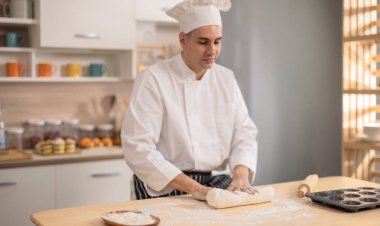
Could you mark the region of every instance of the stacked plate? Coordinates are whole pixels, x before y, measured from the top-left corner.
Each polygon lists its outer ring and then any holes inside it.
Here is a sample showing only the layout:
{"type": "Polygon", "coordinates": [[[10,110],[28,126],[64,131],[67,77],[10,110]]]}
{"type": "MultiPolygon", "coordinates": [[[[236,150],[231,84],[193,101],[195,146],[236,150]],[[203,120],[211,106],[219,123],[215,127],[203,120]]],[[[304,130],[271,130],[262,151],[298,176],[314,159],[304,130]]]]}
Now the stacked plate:
{"type": "Polygon", "coordinates": [[[376,142],[380,142],[380,122],[371,122],[373,123],[368,123],[364,124],[363,129],[363,133],[357,135],[357,138],[363,141],[376,142]]]}

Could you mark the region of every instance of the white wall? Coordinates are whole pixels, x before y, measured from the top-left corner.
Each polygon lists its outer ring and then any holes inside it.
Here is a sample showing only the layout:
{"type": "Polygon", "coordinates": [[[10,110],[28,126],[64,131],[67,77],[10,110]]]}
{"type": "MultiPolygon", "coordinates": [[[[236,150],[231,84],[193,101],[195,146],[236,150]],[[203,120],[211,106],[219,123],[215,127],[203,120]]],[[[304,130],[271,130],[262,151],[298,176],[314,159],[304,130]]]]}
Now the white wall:
{"type": "Polygon", "coordinates": [[[317,173],[321,176],[340,175],[341,161],[341,67],[342,62],[341,51],[341,1],[317,0],[233,0],[231,10],[227,13],[223,13],[223,48],[220,63],[234,70],[252,116],[259,129],[258,142],[259,151],[258,168],[255,184],[263,184],[304,178],[307,174],[317,173]]]}

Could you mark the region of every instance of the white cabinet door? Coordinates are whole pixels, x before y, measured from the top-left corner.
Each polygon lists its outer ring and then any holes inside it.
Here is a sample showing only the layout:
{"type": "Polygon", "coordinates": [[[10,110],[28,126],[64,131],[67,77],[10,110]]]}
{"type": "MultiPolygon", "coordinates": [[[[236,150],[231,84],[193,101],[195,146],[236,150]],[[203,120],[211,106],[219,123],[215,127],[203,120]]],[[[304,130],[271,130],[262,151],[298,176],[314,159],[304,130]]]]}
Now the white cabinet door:
{"type": "Polygon", "coordinates": [[[55,208],[54,166],[40,166],[38,167],[27,167],[23,168],[1,169],[0,172],[0,225],[21,226],[34,225],[30,220],[30,215],[34,212],[51,209],[55,208]]]}
{"type": "Polygon", "coordinates": [[[166,15],[166,11],[178,3],[182,1],[183,0],[153,0],[155,1],[149,0],[135,0],[135,6],[136,20],[141,21],[162,22],[175,23],[176,21],[172,18],[166,15]]]}
{"type": "Polygon", "coordinates": [[[93,162],[86,162],[70,164],[56,165],[56,176],[57,190],[56,194],[57,208],[62,208],[78,206],[91,204],[95,204],[126,201],[130,199],[130,184],[132,173],[123,159],[116,160],[109,160],[93,162]]]}
{"type": "Polygon", "coordinates": [[[39,35],[39,43],[40,47],[86,48],[97,49],[133,49],[135,44],[135,24],[133,8],[133,0],[74,0],[40,0],[37,6],[40,24],[39,35]]]}

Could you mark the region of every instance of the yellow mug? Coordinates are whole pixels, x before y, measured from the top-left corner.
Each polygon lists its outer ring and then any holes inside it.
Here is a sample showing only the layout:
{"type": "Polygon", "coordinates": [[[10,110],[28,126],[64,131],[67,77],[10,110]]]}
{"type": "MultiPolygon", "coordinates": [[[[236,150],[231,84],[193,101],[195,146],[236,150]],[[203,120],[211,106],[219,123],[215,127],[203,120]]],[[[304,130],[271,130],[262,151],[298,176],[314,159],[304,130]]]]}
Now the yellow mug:
{"type": "Polygon", "coordinates": [[[66,71],[66,75],[69,77],[79,77],[81,74],[81,65],[76,63],[68,63],[66,69],[67,69],[66,71]]]}

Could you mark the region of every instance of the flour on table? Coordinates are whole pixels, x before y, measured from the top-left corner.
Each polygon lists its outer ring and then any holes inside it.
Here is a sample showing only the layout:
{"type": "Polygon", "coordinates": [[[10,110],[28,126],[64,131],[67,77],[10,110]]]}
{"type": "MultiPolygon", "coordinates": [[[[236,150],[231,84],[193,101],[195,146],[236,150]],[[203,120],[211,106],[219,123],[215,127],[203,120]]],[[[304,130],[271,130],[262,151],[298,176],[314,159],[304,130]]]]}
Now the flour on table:
{"type": "Polygon", "coordinates": [[[163,202],[161,203],[137,208],[137,210],[155,215],[161,219],[160,226],[180,226],[184,225],[188,226],[190,222],[194,222],[194,219],[208,219],[203,221],[197,221],[197,226],[215,225],[222,226],[251,226],[267,224],[268,225],[282,225],[285,221],[290,225],[299,225],[300,222],[306,221],[312,224],[318,225],[319,219],[309,212],[311,204],[306,204],[301,200],[283,199],[274,199],[271,203],[261,204],[257,208],[250,210],[245,209],[233,213],[227,213],[215,209],[209,206],[206,202],[202,202],[190,199],[185,202],[175,203],[177,202],[163,202]]]}

